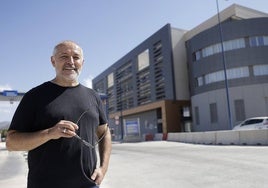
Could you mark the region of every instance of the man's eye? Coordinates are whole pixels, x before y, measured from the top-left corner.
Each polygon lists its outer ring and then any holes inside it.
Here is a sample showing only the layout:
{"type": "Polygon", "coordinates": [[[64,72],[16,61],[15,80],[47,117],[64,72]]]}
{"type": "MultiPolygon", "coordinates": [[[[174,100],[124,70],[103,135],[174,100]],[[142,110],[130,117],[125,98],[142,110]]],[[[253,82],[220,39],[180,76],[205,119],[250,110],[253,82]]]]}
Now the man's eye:
{"type": "Polygon", "coordinates": [[[68,59],[68,56],[62,56],[59,58],[64,59],[68,59]]]}
{"type": "Polygon", "coordinates": [[[75,60],[79,60],[81,58],[77,56],[76,56],[72,58],[75,60]]]}

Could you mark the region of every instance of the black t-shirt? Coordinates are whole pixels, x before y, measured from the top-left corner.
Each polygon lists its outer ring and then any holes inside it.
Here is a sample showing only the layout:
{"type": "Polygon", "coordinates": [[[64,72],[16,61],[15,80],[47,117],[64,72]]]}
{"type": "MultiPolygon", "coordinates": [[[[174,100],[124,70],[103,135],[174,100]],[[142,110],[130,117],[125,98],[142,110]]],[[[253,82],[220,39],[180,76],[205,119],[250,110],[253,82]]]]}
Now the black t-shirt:
{"type": "MultiPolygon", "coordinates": [[[[79,128],[77,132],[79,136],[93,144],[96,142],[95,134],[97,126],[108,123],[103,108],[102,103],[97,93],[81,84],[75,87],[62,87],[50,82],[46,82],[26,93],[16,110],[9,129],[24,132],[32,132],[49,128],[53,126],[61,120],[69,120],[76,123],[81,115],[86,111],[78,123],[79,128]]],[[[28,152],[28,164],[29,168],[28,179],[28,188],[87,188],[96,184],[89,178],[96,167],[97,160],[96,151],[82,144],[77,138],[63,138],[51,140],[40,146],[28,152]]]]}

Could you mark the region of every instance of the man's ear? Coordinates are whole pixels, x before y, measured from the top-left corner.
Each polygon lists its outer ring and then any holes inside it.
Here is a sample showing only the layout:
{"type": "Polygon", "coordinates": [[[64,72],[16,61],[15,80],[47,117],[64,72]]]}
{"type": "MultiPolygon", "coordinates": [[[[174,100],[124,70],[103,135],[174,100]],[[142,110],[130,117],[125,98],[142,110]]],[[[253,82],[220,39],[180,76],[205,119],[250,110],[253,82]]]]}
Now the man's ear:
{"type": "Polygon", "coordinates": [[[54,68],[55,66],[55,60],[54,56],[51,56],[51,62],[53,66],[54,68]]]}

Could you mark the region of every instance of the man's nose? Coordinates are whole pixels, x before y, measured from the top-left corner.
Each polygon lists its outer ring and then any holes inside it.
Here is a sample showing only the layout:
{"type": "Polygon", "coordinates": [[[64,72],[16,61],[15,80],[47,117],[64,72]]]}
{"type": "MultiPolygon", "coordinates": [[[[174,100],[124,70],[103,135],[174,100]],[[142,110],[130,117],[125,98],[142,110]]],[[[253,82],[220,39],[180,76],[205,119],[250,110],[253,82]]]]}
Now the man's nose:
{"type": "Polygon", "coordinates": [[[71,55],[71,57],[69,57],[67,63],[72,64],[74,64],[74,59],[71,55]]]}

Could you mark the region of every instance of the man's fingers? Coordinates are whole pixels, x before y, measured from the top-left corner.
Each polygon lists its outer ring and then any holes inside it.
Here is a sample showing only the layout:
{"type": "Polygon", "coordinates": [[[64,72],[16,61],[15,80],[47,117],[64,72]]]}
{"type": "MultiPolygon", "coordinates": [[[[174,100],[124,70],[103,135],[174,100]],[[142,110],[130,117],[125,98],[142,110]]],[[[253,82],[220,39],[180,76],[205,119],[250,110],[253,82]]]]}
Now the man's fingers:
{"type": "Polygon", "coordinates": [[[93,174],[91,175],[91,179],[94,180],[96,179],[98,173],[96,169],[95,169],[93,174]]]}

